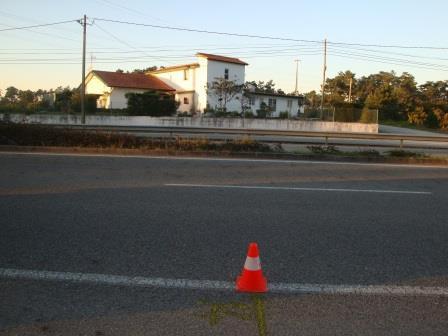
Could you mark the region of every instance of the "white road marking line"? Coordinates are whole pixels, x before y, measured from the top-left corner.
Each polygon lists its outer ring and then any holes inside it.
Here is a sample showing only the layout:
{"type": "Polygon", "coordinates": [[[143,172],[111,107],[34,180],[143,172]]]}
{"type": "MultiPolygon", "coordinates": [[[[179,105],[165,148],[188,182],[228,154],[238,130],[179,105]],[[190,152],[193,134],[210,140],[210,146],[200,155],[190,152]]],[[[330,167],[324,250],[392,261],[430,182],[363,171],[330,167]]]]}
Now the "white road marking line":
{"type": "Polygon", "coordinates": [[[200,188],[233,189],[249,189],[272,190],[301,191],[308,191],[349,192],[372,193],[382,193],[405,194],[414,194],[431,195],[433,192],[421,191],[390,190],[372,189],[350,189],[328,188],[322,188],[300,187],[285,187],[263,186],[251,186],[229,185],[218,185],[196,184],[165,184],[165,186],[174,187],[200,188]]]}
{"type": "Polygon", "coordinates": [[[250,163],[277,163],[300,164],[316,164],[339,165],[364,166],[391,167],[389,168],[403,168],[448,169],[448,165],[428,165],[406,164],[378,163],[343,162],[335,161],[321,161],[299,160],[269,159],[255,159],[227,158],[205,157],[186,157],[164,156],[127,155],[111,154],[85,153],[58,153],[36,152],[16,152],[0,151],[0,155],[14,155],[49,156],[89,157],[120,158],[128,158],[154,160],[177,160],[212,161],[224,161],[250,163]]]}
{"type": "MultiPolygon", "coordinates": [[[[118,286],[180,289],[205,290],[234,291],[236,286],[233,282],[223,281],[181,279],[154,278],[135,276],[137,277],[101,274],[46,271],[0,268],[0,279],[19,279],[47,281],[56,281],[118,286]]],[[[269,292],[278,293],[295,294],[311,294],[374,295],[397,296],[441,296],[448,297],[448,287],[397,286],[365,285],[340,285],[318,284],[282,283],[273,283],[268,285],[269,292]]]]}

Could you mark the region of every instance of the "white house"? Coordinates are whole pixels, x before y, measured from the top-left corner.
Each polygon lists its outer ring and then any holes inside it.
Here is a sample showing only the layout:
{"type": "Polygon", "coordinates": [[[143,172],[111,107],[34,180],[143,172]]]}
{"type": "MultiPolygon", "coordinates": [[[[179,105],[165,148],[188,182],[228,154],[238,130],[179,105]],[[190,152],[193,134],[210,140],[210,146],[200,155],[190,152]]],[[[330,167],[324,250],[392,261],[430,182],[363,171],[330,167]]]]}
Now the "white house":
{"type": "MultiPolygon", "coordinates": [[[[86,93],[98,95],[97,106],[107,108],[125,108],[127,103],[125,96],[126,92],[142,92],[150,90],[165,92],[172,92],[179,103],[178,112],[203,113],[206,108],[215,108],[220,106],[219,96],[207,93],[207,86],[219,78],[233,81],[238,85],[245,83],[245,67],[249,64],[237,58],[203,53],[196,53],[197,62],[193,63],[167,67],[163,67],[157,70],[148,72],[144,74],[132,74],[97,71],[90,72],[86,79],[86,93]]],[[[250,107],[254,114],[263,102],[269,106],[275,117],[281,112],[289,112],[291,116],[297,115],[303,97],[287,95],[250,92],[250,107]]],[[[227,111],[234,111],[241,112],[243,95],[239,94],[226,104],[227,111]]]]}
{"type": "Polygon", "coordinates": [[[97,101],[97,107],[100,108],[113,109],[111,108],[121,109],[127,107],[127,99],[124,95],[129,92],[142,93],[151,90],[168,93],[175,93],[176,90],[161,80],[156,77],[150,75],[131,73],[133,74],[126,73],[102,71],[92,70],[86,77],[86,94],[98,96],[97,101]]]}
{"type": "Polygon", "coordinates": [[[248,106],[253,114],[256,115],[256,111],[260,109],[263,102],[268,107],[271,112],[271,117],[278,117],[281,112],[287,112],[290,117],[299,115],[298,113],[304,113],[304,97],[300,95],[290,95],[274,93],[254,92],[250,92],[248,100],[248,106]]]}
{"type": "MultiPolygon", "coordinates": [[[[248,64],[236,58],[202,53],[196,53],[197,62],[183,65],[167,67],[146,73],[157,77],[172,87],[176,89],[176,98],[180,103],[178,110],[182,112],[203,112],[205,108],[219,106],[218,98],[211,95],[207,95],[206,87],[218,78],[222,78],[234,81],[238,85],[245,83],[245,66],[248,64]]],[[[240,95],[235,97],[227,106],[227,110],[232,111],[241,111],[240,95]]]]}

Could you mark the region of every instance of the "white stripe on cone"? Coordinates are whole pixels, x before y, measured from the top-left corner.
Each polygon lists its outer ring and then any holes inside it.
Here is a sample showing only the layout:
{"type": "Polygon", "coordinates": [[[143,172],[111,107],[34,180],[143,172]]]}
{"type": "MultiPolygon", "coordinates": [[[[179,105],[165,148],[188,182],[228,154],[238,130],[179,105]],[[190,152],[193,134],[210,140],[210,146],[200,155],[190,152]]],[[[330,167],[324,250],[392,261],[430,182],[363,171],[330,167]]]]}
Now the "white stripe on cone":
{"type": "Polygon", "coordinates": [[[247,256],[244,266],[245,269],[251,271],[257,271],[261,270],[261,266],[260,259],[259,257],[251,257],[247,256]]]}

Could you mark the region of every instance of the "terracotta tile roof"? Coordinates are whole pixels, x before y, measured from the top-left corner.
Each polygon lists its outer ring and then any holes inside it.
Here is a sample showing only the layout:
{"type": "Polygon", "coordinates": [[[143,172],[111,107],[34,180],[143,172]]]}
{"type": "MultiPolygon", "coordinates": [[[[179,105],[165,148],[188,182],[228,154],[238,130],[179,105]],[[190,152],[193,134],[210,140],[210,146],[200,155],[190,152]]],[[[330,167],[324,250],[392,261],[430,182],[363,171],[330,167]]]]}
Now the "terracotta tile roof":
{"type": "Polygon", "coordinates": [[[124,73],[94,70],[91,73],[96,75],[102,79],[105,83],[107,85],[111,87],[132,88],[139,89],[157,90],[160,91],[175,91],[175,89],[165,83],[161,80],[154,76],[144,74],[128,73],[124,73]]]}
{"type": "Polygon", "coordinates": [[[198,63],[191,63],[189,64],[185,64],[172,66],[159,68],[159,69],[147,72],[147,74],[156,73],[154,74],[160,73],[173,71],[187,69],[200,67],[198,63]]]}
{"type": "Polygon", "coordinates": [[[199,52],[201,53],[197,53],[196,56],[201,57],[207,58],[209,60],[217,61],[222,62],[238,64],[244,65],[248,65],[249,64],[237,58],[230,57],[217,55],[210,54],[199,52]]]}

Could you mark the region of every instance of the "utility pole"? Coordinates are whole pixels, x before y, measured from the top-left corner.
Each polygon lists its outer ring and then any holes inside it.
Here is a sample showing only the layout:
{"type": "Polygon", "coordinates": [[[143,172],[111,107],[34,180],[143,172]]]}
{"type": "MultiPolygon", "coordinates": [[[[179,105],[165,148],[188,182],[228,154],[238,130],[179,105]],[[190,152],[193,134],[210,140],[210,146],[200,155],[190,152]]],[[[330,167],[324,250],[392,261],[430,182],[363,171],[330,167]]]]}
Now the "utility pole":
{"type": "Polygon", "coordinates": [[[348,102],[351,103],[352,87],[353,78],[351,77],[350,76],[349,89],[349,93],[348,102]]]}
{"type": "Polygon", "coordinates": [[[85,124],[85,118],[86,120],[85,111],[85,75],[86,55],[86,32],[87,18],[85,14],[82,21],[83,29],[83,49],[82,70],[82,77],[81,92],[80,97],[81,95],[81,120],[82,124],[85,124]]]}
{"type": "Polygon", "coordinates": [[[294,91],[297,96],[299,94],[298,87],[298,78],[299,62],[301,61],[300,59],[297,59],[293,61],[296,62],[296,69],[295,86],[295,91],[294,91]]]}
{"type": "Polygon", "coordinates": [[[327,62],[327,39],[325,39],[324,42],[324,54],[323,73],[322,90],[321,107],[321,117],[323,116],[323,112],[324,96],[324,90],[326,78],[327,62]]]}

